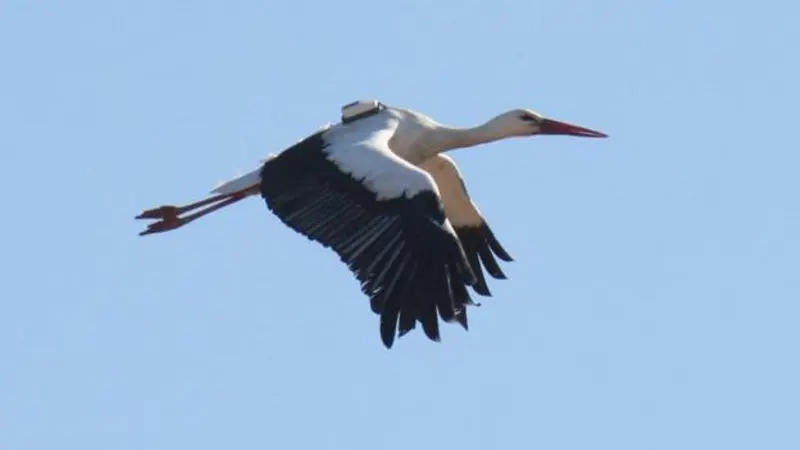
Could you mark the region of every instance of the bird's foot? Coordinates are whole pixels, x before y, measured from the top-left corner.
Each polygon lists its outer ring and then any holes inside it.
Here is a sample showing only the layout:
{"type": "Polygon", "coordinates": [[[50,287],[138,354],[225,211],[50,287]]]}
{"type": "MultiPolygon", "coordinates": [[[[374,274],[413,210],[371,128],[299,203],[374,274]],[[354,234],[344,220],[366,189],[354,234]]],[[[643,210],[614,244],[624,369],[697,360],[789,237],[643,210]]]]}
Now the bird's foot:
{"type": "Polygon", "coordinates": [[[171,205],[167,205],[156,208],[149,209],[142,212],[142,213],[135,217],[137,219],[160,219],[164,220],[172,218],[177,218],[181,212],[179,208],[171,205]]]}
{"type": "Polygon", "coordinates": [[[156,222],[152,223],[148,225],[147,229],[139,233],[139,236],[163,232],[175,229],[180,227],[184,225],[190,221],[176,216],[167,216],[156,222]]]}

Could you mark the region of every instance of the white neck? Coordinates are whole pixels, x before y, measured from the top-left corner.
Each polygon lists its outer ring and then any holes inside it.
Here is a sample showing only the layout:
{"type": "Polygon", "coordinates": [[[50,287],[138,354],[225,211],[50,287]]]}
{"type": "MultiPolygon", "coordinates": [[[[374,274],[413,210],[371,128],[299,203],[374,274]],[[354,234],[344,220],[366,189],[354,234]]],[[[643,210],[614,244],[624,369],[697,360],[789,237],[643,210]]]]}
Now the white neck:
{"type": "Polygon", "coordinates": [[[441,126],[431,130],[432,142],[435,142],[437,153],[440,153],[455,149],[471,147],[516,136],[507,130],[497,126],[494,122],[491,121],[481,125],[469,128],[456,128],[441,126]]]}

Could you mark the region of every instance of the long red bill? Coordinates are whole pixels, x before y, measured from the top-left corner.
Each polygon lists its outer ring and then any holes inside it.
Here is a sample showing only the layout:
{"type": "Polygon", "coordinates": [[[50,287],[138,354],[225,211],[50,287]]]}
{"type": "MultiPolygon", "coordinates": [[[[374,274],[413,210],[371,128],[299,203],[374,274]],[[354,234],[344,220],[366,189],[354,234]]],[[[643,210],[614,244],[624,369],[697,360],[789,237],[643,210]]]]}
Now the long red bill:
{"type": "Polygon", "coordinates": [[[540,134],[555,135],[567,135],[583,137],[604,138],[609,137],[605,133],[558,121],[550,119],[543,119],[540,125],[540,134]]]}

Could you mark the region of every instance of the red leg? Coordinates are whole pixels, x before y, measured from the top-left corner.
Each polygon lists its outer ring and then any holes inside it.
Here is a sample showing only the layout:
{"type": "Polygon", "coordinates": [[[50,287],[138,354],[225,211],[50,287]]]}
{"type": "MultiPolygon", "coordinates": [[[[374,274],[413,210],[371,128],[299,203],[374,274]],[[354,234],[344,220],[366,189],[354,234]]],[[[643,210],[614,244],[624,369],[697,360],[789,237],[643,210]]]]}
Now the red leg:
{"type": "Polygon", "coordinates": [[[136,216],[136,219],[162,219],[170,217],[176,217],[184,213],[198,208],[230,197],[237,194],[220,194],[186,205],[179,207],[170,205],[162,206],[157,208],[149,209],[136,216]]]}
{"type": "Polygon", "coordinates": [[[139,233],[140,236],[172,230],[183,226],[199,218],[223,208],[231,205],[247,197],[258,193],[258,186],[253,186],[231,194],[218,195],[187,205],[181,207],[169,206],[164,206],[148,210],[136,217],[138,219],[151,218],[160,220],[154,223],[150,224],[146,230],[139,233]],[[179,217],[180,214],[190,211],[218,201],[219,203],[183,217],[179,217]]]}

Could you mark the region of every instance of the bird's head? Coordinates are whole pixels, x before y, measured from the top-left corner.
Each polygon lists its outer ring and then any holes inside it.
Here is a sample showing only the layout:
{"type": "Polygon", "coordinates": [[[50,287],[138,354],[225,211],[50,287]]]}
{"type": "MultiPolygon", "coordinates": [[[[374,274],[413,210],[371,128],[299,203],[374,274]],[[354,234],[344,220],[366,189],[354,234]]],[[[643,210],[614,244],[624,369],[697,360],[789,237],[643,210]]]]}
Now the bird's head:
{"type": "Polygon", "coordinates": [[[609,136],[601,132],[562,122],[547,118],[536,112],[529,109],[516,109],[500,115],[489,122],[490,127],[507,136],[519,136],[521,137],[539,135],[567,135],[583,137],[604,138],[609,136]]]}

